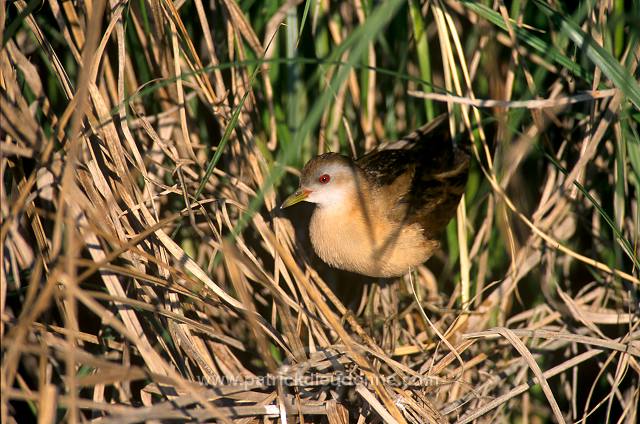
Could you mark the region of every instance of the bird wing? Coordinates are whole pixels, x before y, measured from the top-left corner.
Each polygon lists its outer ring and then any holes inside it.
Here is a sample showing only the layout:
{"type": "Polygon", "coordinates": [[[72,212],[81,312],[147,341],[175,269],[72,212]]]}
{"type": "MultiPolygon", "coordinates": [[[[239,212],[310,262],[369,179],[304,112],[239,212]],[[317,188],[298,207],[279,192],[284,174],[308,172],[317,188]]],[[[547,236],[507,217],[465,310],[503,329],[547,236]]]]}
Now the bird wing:
{"type": "Polygon", "coordinates": [[[381,149],[365,155],[356,162],[363,170],[370,184],[386,202],[379,206],[388,212],[389,219],[400,224],[418,223],[428,237],[435,237],[452,217],[466,185],[469,159],[468,154],[454,145],[446,124],[446,114],[441,116],[397,141],[386,145],[381,149]]]}

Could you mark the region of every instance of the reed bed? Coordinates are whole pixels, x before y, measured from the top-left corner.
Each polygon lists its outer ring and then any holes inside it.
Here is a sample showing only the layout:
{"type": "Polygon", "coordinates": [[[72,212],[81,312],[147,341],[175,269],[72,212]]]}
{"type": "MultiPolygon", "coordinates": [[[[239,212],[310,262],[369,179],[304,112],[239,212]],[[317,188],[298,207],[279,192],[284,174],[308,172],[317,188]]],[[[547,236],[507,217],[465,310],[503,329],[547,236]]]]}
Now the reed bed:
{"type": "Polygon", "coordinates": [[[2,348],[1,415],[2,423],[49,422],[320,422],[324,423],[637,422],[640,393],[639,287],[640,87],[638,80],[640,5],[635,1],[584,1],[570,7],[554,1],[475,2],[450,0],[366,2],[294,1],[47,1],[3,1],[0,10],[0,145],[2,261],[0,299],[2,348]],[[449,113],[451,131],[474,152],[467,191],[436,256],[402,279],[378,281],[330,269],[314,256],[304,230],[309,208],[280,212],[277,204],[297,185],[297,171],[312,155],[329,150],[360,155],[442,114],[449,113]]]}

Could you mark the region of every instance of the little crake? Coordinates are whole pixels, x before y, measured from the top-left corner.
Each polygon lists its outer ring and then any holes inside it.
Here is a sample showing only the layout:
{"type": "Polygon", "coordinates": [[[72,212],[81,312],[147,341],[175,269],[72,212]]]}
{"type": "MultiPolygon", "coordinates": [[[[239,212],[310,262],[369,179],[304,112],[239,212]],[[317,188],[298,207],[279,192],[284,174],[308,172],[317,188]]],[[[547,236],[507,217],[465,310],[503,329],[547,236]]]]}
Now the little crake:
{"type": "Polygon", "coordinates": [[[402,275],[428,259],[438,247],[440,233],[454,215],[466,184],[469,158],[467,153],[454,145],[444,122],[446,118],[442,116],[383,149],[370,153],[355,161],[341,154],[327,153],[311,159],[302,170],[299,189],[284,201],[281,209],[303,201],[315,203],[316,207],[310,220],[309,233],[314,250],[321,259],[333,267],[373,277],[393,277],[402,275]]]}

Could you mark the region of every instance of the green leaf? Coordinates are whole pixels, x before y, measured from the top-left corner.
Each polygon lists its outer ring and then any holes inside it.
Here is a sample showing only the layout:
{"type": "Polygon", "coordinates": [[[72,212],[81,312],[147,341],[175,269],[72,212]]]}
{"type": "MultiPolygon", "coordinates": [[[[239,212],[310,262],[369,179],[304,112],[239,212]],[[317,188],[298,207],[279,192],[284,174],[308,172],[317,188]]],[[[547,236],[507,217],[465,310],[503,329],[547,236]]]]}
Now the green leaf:
{"type": "MultiPolygon", "coordinates": [[[[545,57],[555,62],[568,70],[574,75],[586,81],[591,82],[592,75],[571,60],[550,43],[532,34],[530,30],[517,26],[515,22],[512,22],[512,28],[517,38],[532,48],[545,57]]],[[[507,27],[502,16],[497,12],[486,6],[469,0],[461,0],[465,7],[473,11],[491,23],[506,31],[507,27]]]]}
{"type": "Polygon", "coordinates": [[[592,37],[580,29],[578,25],[555,10],[545,3],[539,0],[533,1],[540,9],[544,13],[577,45],[595,65],[599,67],[602,71],[614,84],[618,88],[626,95],[636,108],[640,109],[640,86],[635,78],[618,62],[614,56],[595,42],[592,37]]]}
{"type": "MultiPolygon", "coordinates": [[[[383,3],[373,11],[365,22],[354,30],[349,37],[345,39],[341,45],[334,49],[328,59],[329,62],[337,62],[345,51],[350,51],[346,63],[341,66],[330,81],[329,86],[317,99],[307,114],[298,131],[294,133],[293,140],[279,152],[277,165],[272,168],[266,178],[264,184],[250,203],[248,209],[240,218],[231,235],[233,239],[246,227],[254,213],[263,205],[265,193],[276,185],[284,173],[284,165],[289,164],[293,158],[298,146],[304,141],[307,136],[320,121],[323,111],[334,100],[334,94],[347,77],[350,70],[355,67],[366,51],[369,43],[373,41],[396,14],[399,8],[405,2],[401,0],[392,0],[383,3]]],[[[324,74],[323,69],[318,69],[315,79],[319,80],[324,74]]]]}

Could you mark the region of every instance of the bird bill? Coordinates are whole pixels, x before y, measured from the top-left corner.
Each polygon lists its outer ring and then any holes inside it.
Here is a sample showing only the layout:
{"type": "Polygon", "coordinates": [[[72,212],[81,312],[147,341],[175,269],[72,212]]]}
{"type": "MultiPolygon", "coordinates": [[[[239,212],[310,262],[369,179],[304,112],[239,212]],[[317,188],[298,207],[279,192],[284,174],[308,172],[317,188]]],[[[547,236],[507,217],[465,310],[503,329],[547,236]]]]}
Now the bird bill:
{"type": "Polygon", "coordinates": [[[302,189],[298,189],[297,191],[292,194],[284,201],[280,207],[282,209],[286,208],[293,205],[305,200],[306,200],[309,195],[310,191],[302,189]]]}

